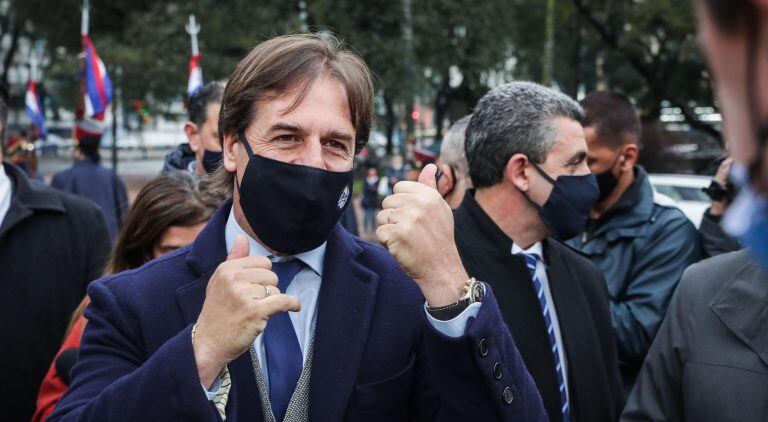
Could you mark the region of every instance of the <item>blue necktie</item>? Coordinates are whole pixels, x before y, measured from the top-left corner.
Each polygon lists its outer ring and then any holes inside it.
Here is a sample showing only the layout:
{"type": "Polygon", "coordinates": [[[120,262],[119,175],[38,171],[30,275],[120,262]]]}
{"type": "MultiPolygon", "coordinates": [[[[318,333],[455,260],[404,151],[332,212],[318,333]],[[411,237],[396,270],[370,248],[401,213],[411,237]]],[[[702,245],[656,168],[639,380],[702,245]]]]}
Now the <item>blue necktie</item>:
{"type": "MultiPolygon", "coordinates": [[[[281,312],[270,317],[264,332],[265,356],[267,364],[269,383],[269,391],[273,414],[278,422],[283,420],[289,403],[296,386],[302,370],[303,364],[302,352],[293,325],[287,312],[281,312]]],[[[280,262],[274,262],[272,268],[278,277],[278,288],[284,293],[291,282],[303,267],[303,263],[295,259],[290,261],[280,262]]]]}
{"type": "Polygon", "coordinates": [[[531,275],[538,297],[540,307],[544,317],[553,356],[559,384],[559,391],[561,399],[561,409],[563,416],[563,422],[569,422],[569,405],[565,387],[565,381],[562,369],[562,365],[558,351],[558,346],[554,331],[551,315],[547,306],[547,301],[542,284],[536,273],[537,262],[539,258],[537,254],[521,253],[519,255],[524,257],[528,269],[531,275]]]}

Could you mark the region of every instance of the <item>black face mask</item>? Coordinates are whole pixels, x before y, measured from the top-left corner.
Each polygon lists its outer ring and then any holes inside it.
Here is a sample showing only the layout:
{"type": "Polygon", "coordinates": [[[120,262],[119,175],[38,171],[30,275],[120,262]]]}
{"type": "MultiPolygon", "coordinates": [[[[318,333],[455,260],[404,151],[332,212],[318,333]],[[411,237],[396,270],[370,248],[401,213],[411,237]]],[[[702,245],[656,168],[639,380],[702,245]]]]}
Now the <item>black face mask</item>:
{"type": "Polygon", "coordinates": [[[265,246],[279,253],[293,255],[317,248],[327,240],[332,230],[351,201],[353,181],[353,171],[341,172],[332,172],[317,168],[286,163],[253,154],[244,133],[240,132],[240,139],[249,157],[249,161],[243,173],[242,183],[238,183],[239,203],[252,230],[265,246]]]}
{"type": "Polygon", "coordinates": [[[618,178],[614,175],[613,170],[621,155],[619,155],[613,163],[609,169],[602,173],[595,175],[596,180],[600,193],[600,194],[596,202],[598,204],[604,201],[615,189],[618,184],[618,178]]]}
{"type": "Polygon", "coordinates": [[[572,238],[583,232],[587,224],[590,211],[599,195],[599,191],[594,174],[588,174],[581,176],[571,176],[561,175],[557,179],[553,179],[537,165],[531,162],[533,166],[553,187],[549,197],[544,205],[540,206],[529,199],[533,205],[538,208],[540,217],[550,230],[553,237],[559,240],[564,241],[572,238]]]}
{"type": "Polygon", "coordinates": [[[210,174],[214,172],[221,163],[223,155],[223,153],[219,151],[212,151],[205,148],[202,160],[202,164],[204,169],[206,173],[210,174]]]}

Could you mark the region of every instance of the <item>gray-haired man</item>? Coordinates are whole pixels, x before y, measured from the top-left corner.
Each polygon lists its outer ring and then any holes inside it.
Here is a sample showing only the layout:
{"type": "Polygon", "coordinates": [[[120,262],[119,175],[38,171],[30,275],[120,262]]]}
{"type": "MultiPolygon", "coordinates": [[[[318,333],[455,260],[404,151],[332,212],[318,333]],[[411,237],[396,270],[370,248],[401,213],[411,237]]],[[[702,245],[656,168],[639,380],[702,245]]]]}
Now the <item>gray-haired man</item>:
{"type": "Polygon", "coordinates": [[[591,263],[554,238],[566,239],[584,229],[591,206],[598,196],[597,185],[586,163],[587,147],[581,121],[584,113],[578,103],[563,94],[533,83],[515,82],[494,89],[480,100],[467,127],[465,150],[474,189],[469,190],[455,213],[455,236],[461,258],[468,272],[489,283],[497,294],[502,315],[540,392],[551,421],[603,421],[617,419],[623,400],[606,288],[602,275],[591,263]]]}
{"type": "Polygon", "coordinates": [[[470,120],[471,115],[463,117],[455,122],[443,139],[440,151],[439,170],[437,176],[437,187],[440,193],[449,205],[454,209],[458,208],[464,197],[466,190],[472,187],[471,181],[469,177],[468,165],[464,151],[465,137],[465,132],[470,120]]]}

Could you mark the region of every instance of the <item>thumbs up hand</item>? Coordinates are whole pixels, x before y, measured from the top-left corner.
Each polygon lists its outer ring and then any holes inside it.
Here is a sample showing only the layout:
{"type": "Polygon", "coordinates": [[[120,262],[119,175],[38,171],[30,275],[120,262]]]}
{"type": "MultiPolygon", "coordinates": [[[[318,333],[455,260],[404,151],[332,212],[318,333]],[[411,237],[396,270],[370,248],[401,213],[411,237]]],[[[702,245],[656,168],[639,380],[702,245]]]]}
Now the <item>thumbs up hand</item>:
{"type": "Polygon", "coordinates": [[[382,205],[383,209],[377,216],[378,228],[376,234],[378,239],[390,252],[409,276],[418,284],[430,307],[444,306],[458,301],[464,294],[463,287],[469,277],[463,267],[454,241],[454,223],[452,211],[437,190],[435,176],[437,168],[434,164],[429,164],[422,171],[417,182],[402,181],[396,184],[393,189],[393,194],[385,198],[382,205]]]}
{"type": "Polygon", "coordinates": [[[195,325],[195,332],[192,345],[201,383],[207,388],[213,383],[223,367],[247,350],[259,334],[265,330],[269,317],[275,313],[301,310],[298,298],[281,293],[278,289],[278,277],[272,270],[271,260],[263,256],[249,256],[249,245],[245,236],[239,235],[226,261],[218,266],[208,283],[203,307],[195,325]]]}

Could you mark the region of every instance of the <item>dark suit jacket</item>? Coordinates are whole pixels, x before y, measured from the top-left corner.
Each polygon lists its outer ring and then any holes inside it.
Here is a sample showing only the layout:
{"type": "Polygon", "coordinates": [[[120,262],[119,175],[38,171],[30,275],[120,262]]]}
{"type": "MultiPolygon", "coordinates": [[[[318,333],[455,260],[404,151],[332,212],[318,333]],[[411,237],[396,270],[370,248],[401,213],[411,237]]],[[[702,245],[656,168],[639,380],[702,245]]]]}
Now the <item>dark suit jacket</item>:
{"type": "MultiPolygon", "coordinates": [[[[425,318],[423,297],[414,282],[408,278],[386,250],[354,238],[337,224],[328,240],[318,306],[310,387],[310,420],[315,421],[352,421],[469,420],[486,421],[503,420],[532,421],[545,420],[540,397],[502,321],[492,293],[485,298],[479,312],[463,338],[451,339],[436,332],[425,318]],[[503,376],[499,381],[493,377],[494,362],[503,364],[503,376]],[[509,386],[513,401],[505,405],[503,391],[509,386]]],[[[198,379],[190,335],[205,298],[207,282],[218,265],[226,259],[224,229],[232,201],[225,202],[193,244],[133,270],[93,283],[89,290],[92,303],[86,311],[89,323],[83,337],[78,363],[72,371],[72,386],[59,404],[51,420],[133,421],[218,420],[218,413],[206,397],[198,379]]],[[[263,414],[249,354],[244,354],[229,364],[233,385],[227,404],[227,421],[261,421],[263,414]]]]}
{"type": "MultiPolygon", "coordinates": [[[[547,238],[544,243],[544,255],[549,283],[558,317],[567,363],[569,394],[572,420],[588,422],[616,420],[623,404],[623,397],[605,282],[598,270],[586,259],[561,243],[547,238]]],[[[531,277],[522,258],[512,255],[512,240],[496,225],[475,200],[473,191],[469,191],[455,214],[455,235],[461,257],[469,274],[490,284],[495,291],[499,307],[525,362],[539,389],[551,421],[562,420],[559,386],[545,323],[531,277]]]]}
{"type": "Polygon", "coordinates": [[[650,349],[622,417],[622,421],[768,421],[768,272],[752,259],[746,250],[717,256],[692,266],[685,273],[671,301],[667,315],[650,349]]]}
{"type": "Polygon", "coordinates": [[[84,296],[88,283],[102,275],[104,261],[109,251],[109,241],[103,216],[96,206],[85,200],[50,188],[39,182],[30,180],[20,168],[7,163],[2,163],[13,184],[13,195],[10,207],[0,226],[0,375],[0,421],[29,421],[34,411],[38,390],[46,372],[60,346],[72,313],[84,296]]]}
{"type": "Polygon", "coordinates": [[[106,220],[110,238],[114,239],[127,212],[128,202],[125,185],[115,172],[87,159],[75,161],[72,167],[56,174],[51,181],[51,186],[64,191],[87,198],[100,208],[106,220]]]}

